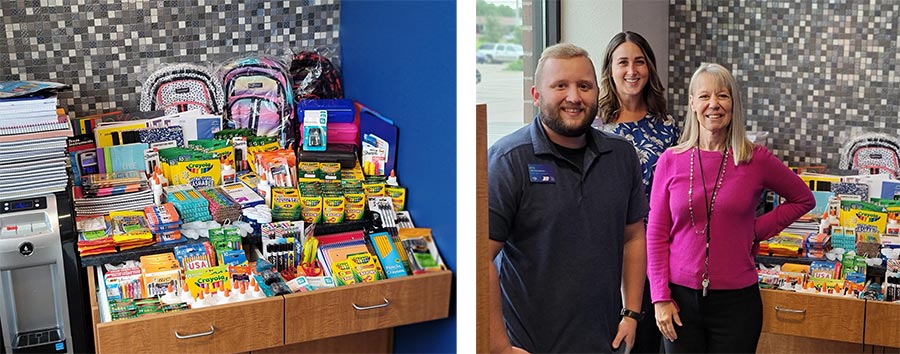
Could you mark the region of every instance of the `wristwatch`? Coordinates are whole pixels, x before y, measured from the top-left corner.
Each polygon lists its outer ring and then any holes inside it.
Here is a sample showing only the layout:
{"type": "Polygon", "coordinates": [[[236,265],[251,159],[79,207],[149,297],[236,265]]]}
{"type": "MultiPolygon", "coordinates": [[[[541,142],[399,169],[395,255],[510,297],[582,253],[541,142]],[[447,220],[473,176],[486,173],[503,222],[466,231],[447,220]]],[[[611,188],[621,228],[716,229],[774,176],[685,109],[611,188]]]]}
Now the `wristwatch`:
{"type": "Polygon", "coordinates": [[[620,312],[620,316],[624,316],[632,318],[638,321],[642,320],[644,316],[643,315],[642,313],[630,310],[626,308],[622,308],[620,312]]]}

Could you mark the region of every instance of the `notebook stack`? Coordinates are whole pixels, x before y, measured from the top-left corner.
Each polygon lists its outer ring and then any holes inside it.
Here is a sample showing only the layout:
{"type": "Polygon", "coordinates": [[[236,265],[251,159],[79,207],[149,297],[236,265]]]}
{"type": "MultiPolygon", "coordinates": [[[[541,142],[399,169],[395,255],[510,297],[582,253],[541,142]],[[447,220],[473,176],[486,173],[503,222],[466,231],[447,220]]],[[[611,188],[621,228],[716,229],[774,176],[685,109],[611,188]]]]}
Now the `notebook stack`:
{"type": "Polygon", "coordinates": [[[107,214],[112,211],[131,210],[142,210],[144,207],[154,205],[153,195],[145,174],[141,171],[129,171],[112,173],[87,175],[82,177],[82,188],[83,198],[74,199],[76,215],[94,215],[107,214]]]}
{"type": "Polygon", "coordinates": [[[19,81],[0,81],[0,199],[20,198],[55,192],[64,191],[68,184],[66,169],[66,137],[72,136],[68,118],[63,111],[57,109],[57,91],[68,87],[67,85],[47,82],[19,81]]]}

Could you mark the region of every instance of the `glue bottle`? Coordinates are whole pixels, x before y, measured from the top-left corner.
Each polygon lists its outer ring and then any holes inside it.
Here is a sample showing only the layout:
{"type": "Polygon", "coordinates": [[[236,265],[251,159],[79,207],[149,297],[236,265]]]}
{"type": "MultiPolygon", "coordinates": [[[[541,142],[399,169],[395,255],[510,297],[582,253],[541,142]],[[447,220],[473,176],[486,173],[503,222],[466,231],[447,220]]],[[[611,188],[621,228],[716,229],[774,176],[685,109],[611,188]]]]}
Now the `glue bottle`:
{"type": "Polygon", "coordinates": [[[226,304],[232,302],[234,302],[232,298],[233,298],[230,288],[226,288],[221,296],[220,301],[219,299],[219,304],[226,304]]]}
{"type": "Polygon", "coordinates": [[[385,183],[390,186],[399,186],[396,175],[395,176],[395,171],[392,169],[390,174],[385,183]]]}
{"type": "Polygon", "coordinates": [[[158,181],[160,182],[161,187],[167,187],[169,184],[167,179],[161,171],[160,167],[157,164],[154,169],[154,175],[158,177],[158,181]]]}
{"type": "Polygon", "coordinates": [[[886,227],[886,231],[885,234],[890,235],[896,236],[896,235],[900,234],[900,224],[896,219],[890,218],[886,227]]]}
{"type": "Polygon", "coordinates": [[[200,291],[198,295],[197,299],[190,305],[192,309],[200,308],[210,306],[207,302],[205,295],[204,297],[204,292],[200,291]]]}
{"type": "Polygon", "coordinates": [[[222,184],[229,184],[235,182],[235,174],[236,172],[229,161],[225,160],[224,157],[221,160],[221,172],[222,184]]]}
{"type": "Polygon", "coordinates": [[[267,206],[271,207],[271,203],[270,199],[271,189],[266,178],[266,174],[261,174],[259,182],[257,185],[257,191],[260,196],[264,199],[267,206]]]}
{"type": "Polygon", "coordinates": [[[237,299],[236,297],[235,302],[247,300],[249,299],[249,295],[247,292],[247,287],[248,283],[243,281],[240,284],[239,288],[239,292],[237,295],[237,299]]]}
{"type": "Polygon", "coordinates": [[[169,282],[167,289],[166,294],[160,297],[159,301],[165,304],[173,304],[181,302],[180,297],[176,293],[174,289],[174,284],[169,282]]]}
{"type": "Polygon", "coordinates": [[[189,304],[193,304],[194,300],[189,289],[188,284],[185,280],[183,283],[183,287],[181,297],[182,302],[189,304]]]}
{"type": "Polygon", "coordinates": [[[155,205],[161,205],[163,202],[163,190],[158,175],[154,174],[152,180],[151,178],[150,184],[152,192],[155,205]]]}

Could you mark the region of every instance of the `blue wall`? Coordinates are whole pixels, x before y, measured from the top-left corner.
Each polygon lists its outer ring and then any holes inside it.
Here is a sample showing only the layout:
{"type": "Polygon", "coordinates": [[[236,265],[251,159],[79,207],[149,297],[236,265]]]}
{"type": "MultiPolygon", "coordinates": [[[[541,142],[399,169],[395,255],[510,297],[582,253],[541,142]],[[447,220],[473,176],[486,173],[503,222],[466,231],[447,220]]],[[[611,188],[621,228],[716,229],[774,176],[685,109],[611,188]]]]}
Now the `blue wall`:
{"type": "MultiPolygon", "coordinates": [[[[456,3],[451,1],[353,1],[341,1],[340,38],[345,96],[358,101],[393,120],[399,128],[397,175],[399,183],[409,188],[407,206],[417,227],[431,228],[442,256],[451,270],[456,270],[456,59],[456,3]]],[[[396,328],[395,334],[395,352],[412,353],[456,352],[455,279],[449,319],[396,328]]]]}

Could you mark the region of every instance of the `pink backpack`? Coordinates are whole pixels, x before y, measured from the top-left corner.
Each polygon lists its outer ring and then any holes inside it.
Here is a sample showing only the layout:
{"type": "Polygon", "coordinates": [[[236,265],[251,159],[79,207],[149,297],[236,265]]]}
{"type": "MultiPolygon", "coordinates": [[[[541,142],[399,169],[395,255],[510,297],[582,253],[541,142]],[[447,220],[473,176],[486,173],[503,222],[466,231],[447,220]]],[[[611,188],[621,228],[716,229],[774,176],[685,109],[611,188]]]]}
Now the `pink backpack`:
{"type": "Polygon", "coordinates": [[[282,146],[291,146],[294,140],[294,101],[291,89],[290,77],[282,64],[275,60],[263,57],[255,57],[232,61],[222,69],[221,74],[225,95],[224,115],[225,126],[229,128],[250,128],[257,136],[278,136],[282,146]]]}

